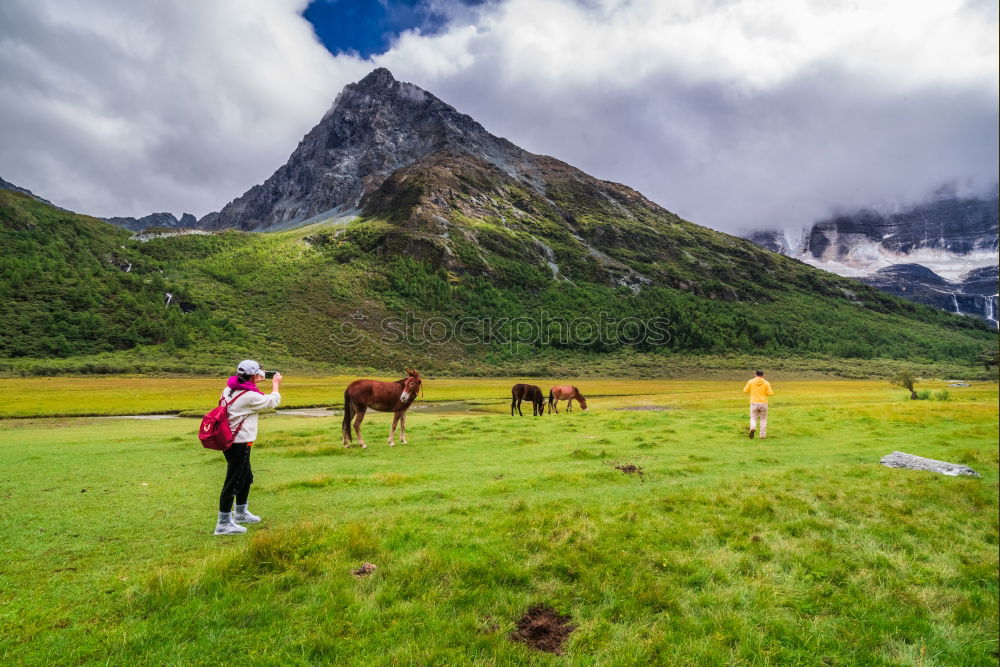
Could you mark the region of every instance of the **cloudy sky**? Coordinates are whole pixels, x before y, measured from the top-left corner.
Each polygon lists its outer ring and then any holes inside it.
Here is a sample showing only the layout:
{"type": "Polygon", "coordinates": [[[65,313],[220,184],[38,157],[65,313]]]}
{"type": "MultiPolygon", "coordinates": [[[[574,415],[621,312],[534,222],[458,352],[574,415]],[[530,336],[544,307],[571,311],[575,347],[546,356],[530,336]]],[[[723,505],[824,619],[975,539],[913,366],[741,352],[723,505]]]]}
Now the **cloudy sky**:
{"type": "Polygon", "coordinates": [[[598,177],[625,183],[694,222],[725,230],[799,226],[839,209],[919,201],[944,186],[966,193],[990,188],[998,179],[998,22],[996,0],[316,0],[206,0],[193,3],[140,0],[2,0],[0,15],[0,176],[70,209],[101,216],[214,211],[272,174],[329,107],[340,89],[379,65],[422,87],[526,149],[558,157],[598,177]]]}

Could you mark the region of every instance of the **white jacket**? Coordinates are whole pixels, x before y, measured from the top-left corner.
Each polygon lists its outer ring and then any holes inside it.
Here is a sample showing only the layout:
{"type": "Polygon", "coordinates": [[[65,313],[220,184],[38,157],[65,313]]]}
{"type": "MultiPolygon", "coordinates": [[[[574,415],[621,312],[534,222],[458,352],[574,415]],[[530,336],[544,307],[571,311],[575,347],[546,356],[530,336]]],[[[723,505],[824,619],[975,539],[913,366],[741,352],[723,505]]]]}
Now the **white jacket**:
{"type": "Polygon", "coordinates": [[[257,438],[258,412],[271,408],[276,408],[280,403],[280,394],[276,391],[269,394],[262,394],[252,391],[247,391],[233,402],[229,403],[230,397],[245,390],[232,390],[227,387],[223,391],[221,396],[228,404],[229,427],[235,432],[241,421],[244,421],[233,442],[238,443],[254,442],[257,438]]]}

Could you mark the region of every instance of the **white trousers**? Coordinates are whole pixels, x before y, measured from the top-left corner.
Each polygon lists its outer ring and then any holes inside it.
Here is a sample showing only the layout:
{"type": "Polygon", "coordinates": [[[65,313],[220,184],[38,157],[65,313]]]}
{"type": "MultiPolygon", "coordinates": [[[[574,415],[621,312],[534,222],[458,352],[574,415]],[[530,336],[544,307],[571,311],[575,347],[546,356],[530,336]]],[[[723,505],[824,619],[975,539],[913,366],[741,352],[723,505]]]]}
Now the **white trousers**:
{"type": "Polygon", "coordinates": [[[766,430],[768,411],[768,403],[750,403],[750,429],[755,429],[757,424],[758,418],[760,423],[759,432],[759,437],[766,437],[766,430]]]}

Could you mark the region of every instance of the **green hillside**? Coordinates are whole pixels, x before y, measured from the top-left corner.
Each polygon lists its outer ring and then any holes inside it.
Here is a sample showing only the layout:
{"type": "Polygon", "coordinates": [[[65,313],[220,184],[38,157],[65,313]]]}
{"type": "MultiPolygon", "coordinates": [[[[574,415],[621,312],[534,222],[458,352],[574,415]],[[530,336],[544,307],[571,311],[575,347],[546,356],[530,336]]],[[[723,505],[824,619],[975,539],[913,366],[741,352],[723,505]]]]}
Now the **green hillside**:
{"type": "Polygon", "coordinates": [[[193,334],[208,340],[224,329],[226,323],[199,307],[186,316],[179,307],[192,301],[184,287],[165,276],[164,265],[143,252],[141,245],[132,240],[130,233],[99,220],[59,209],[17,192],[0,189],[0,296],[5,307],[0,311],[0,357],[61,357],[129,349],[142,343],[188,345],[193,334]],[[166,293],[170,292],[178,307],[165,308],[166,293]]]}
{"type": "Polygon", "coordinates": [[[12,191],[0,191],[0,298],[0,370],[31,370],[34,359],[75,359],[75,364],[36,364],[35,371],[194,370],[246,353],[294,364],[398,369],[415,363],[432,372],[458,373],[532,360],[617,358],[621,355],[750,354],[969,363],[996,338],[982,323],[904,301],[673,216],[623,186],[592,180],[554,160],[547,164],[545,197],[472,158],[436,155],[397,172],[363,203],[366,215],[348,224],[320,223],[281,233],[224,232],[137,240],[129,233],[90,217],[66,212],[12,191]],[[559,333],[585,316],[604,327],[606,335],[591,335],[581,328],[568,337],[559,333]],[[643,338],[621,324],[627,318],[660,323],[643,338]],[[461,340],[441,341],[450,323],[465,317],[461,340]],[[527,320],[544,322],[550,336],[540,338],[527,320]]]}

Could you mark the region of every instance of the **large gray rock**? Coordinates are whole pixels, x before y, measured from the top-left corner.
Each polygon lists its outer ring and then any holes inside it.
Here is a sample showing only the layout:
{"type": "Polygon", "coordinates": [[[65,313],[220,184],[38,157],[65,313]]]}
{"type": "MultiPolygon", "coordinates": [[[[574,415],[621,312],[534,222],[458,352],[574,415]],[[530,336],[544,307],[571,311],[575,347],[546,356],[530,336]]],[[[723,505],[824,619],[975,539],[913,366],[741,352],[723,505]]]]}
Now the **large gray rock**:
{"type": "Polygon", "coordinates": [[[950,476],[957,476],[962,475],[980,477],[978,473],[968,466],[941,461],[913,455],[896,451],[881,458],[881,464],[887,467],[931,471],[950,476]]]}

